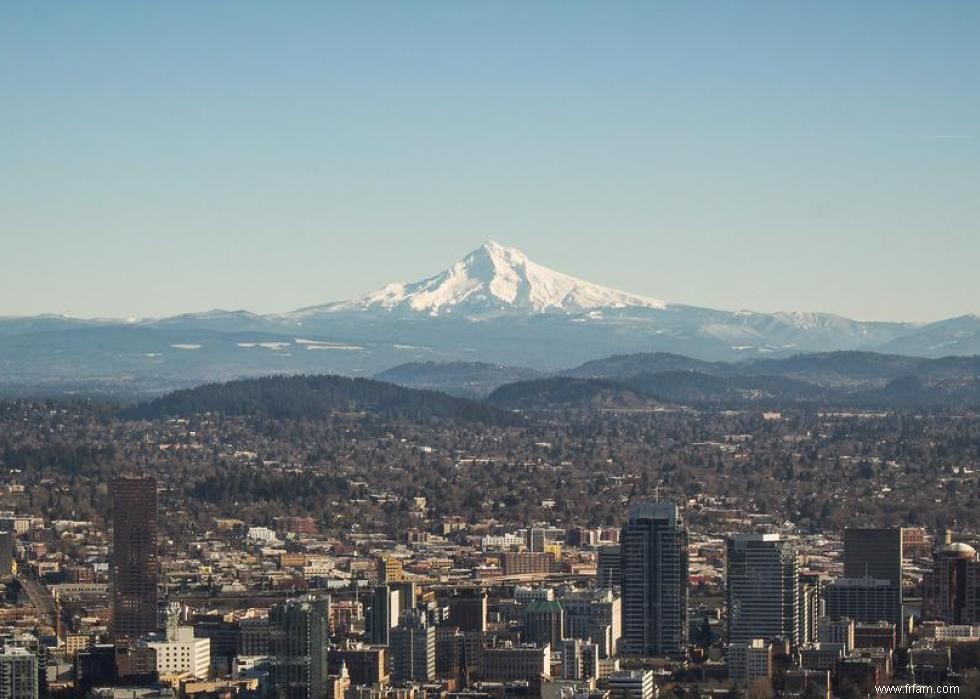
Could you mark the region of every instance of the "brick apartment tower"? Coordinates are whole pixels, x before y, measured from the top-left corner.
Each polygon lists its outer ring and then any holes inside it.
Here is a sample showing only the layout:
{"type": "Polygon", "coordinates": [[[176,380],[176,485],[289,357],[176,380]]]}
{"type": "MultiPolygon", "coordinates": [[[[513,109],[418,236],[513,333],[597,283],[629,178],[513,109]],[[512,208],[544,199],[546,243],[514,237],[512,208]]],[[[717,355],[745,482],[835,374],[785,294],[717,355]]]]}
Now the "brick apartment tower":
{"type": "Polygon", "coordinates": [[[113,479],[111,492],[113,527],[113,544],[111,556],[112,614],[111,630],[113,638],[118,639],[137,637],[158,630],[158,582],[159,572],[157,518],[157,481],[151,477],[134,477],[124,476],[113,479]]]}

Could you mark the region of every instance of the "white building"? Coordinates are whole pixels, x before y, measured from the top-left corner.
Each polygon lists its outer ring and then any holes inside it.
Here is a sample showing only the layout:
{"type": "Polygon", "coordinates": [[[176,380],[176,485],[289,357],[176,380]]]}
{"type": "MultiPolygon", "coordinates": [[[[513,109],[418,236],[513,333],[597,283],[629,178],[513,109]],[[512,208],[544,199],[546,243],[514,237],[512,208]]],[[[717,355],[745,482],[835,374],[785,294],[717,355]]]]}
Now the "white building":
{"type": "Polygon", "coordinates": [[[925,622],[922,626],[923,637],[933,639],[937,641],[956,642],[975,642],[980,640],[980,625],[948,625],[940,623],[925,622]]]}
{"type": "Polygon", "coordinates": [[[633,670],[616,673],[606,678],[607,685],[613,699],[653,699],[659,695],[659,690],[654,681],[654,674],[652,670],[633,670]]]}
{"type": "Polygon", "coordinates": [[[486,535],[481,538],[481,548],[485,551],[489,549],[519,547],[525,545],[525,537],[518,534],[505,534],[501,535],[486,535]]]}
{"type": "Polygon", "coordinates": [[[155,650],[157,670],[161,675],[180,674],[186,673],[197,678],[207,678],[210,664],[210,638],[194,638],[194,627],[180,626],[167,635],[151,635],[147,640],[147,645],[155,650]]]}
{"type": "Polygon", "coordinates": [[[273,530],[267,527],[259,526],[254,527],[249,527],[246,535],[249,540],[253,541],[268,542],[266,543],[278,542],[277,533],[273,530]]]}

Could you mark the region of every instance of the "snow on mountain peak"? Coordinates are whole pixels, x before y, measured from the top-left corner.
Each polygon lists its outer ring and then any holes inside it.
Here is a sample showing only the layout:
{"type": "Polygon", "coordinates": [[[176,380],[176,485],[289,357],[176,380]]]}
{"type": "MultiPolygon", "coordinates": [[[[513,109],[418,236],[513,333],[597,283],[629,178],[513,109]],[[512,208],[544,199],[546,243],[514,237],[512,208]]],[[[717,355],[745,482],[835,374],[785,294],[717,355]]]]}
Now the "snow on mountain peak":
{"type": "Polygon", "coordinates": [[[307,309],[303,312],[336,312],[366,310],[400,311],[438,316],[450,314],[468,316],[508,312],[576,314],[606,308],[636,307],[662,309],[667,306],[663,301],[624,292],[590,283],[545,267],[532,261],[520,250],[502,245],[494,241],[488,241],[440,274],[409,284],[389,284],[379,290],[343,302],[307,309]]]}

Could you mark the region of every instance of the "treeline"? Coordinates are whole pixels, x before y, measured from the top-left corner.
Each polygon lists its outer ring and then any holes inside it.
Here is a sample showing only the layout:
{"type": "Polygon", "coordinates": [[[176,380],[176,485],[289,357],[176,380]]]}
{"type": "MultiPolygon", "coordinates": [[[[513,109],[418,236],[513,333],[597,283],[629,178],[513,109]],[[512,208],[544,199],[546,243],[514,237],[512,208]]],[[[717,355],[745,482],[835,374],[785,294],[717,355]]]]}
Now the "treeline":
{"type": "Polygon", "coordinates": [[[783,376],[767,375],[741,375],[721,376],[692,371],[662,371],[607,379],[601,378],[553,377],[502,385],[489,395],[487,402],[502,407],[528,409],[567,407],[592,408],[599,397],[608,402],[635,403],[638,397],[644,397],[653,403],[668,403],[713,408],[738,408],[748,406],[779,408],[800,405],[845,408],[880,409],[884,410],[980,408],[980,378],[929,380],[914,376],[892,379],[882,386],[854,388],[847,386],[827,386],[783,376]]]}
{"type": "Polygon", "coordinates": [[[659,401],[654,395],[639,392],[623,382],[600,379],[583,379],[564,377],[551,377],[547,378],[516,382],[504,385],[494,390],[487,398],[488,402],[503,407],[522,409],[551,408],[566,408],[641,407],[647,404],[655,404],[659,401]]]}
{"type": "Polygon", "coordinates": [[[252,502],[263,502],[274,501],[279,503],[308,504],[307,510],[324,506],[328,496],[338,498],[347,496],[347,480],[320,473],[286,473],[259,470],[245,471],[239,468],[223,468],[208,474],[189,489],[191,496],[210,503],[225,504],[241,501],[252,502]]]}
{"type": "Polygon", "coordinates": [[[258,416],[276,419],[322,418],[332,414],[365,412],[386,418],[421,421],[439,419],[502,425],[514,423],[520,418],[494,407],[432,391],[410,389],[368,379],[354,379],[332,375],[295,375],[258,378],[212,384],[176,391],[157,399],[122,410],[121,416],[127,419],[155,419],[211,412],[225,415],[258,416]]]}
{"type": "Polygon", "coordinates": [[[8,444],[0,447],[0,461],[5,467],[21,471],[42,468],[66,474],[98,473],[103,464],[112,462],[116,454],[116,448],[112,445],[96,446],[89,444],[50,443],[36,446],[12,445],[8,444]]]}

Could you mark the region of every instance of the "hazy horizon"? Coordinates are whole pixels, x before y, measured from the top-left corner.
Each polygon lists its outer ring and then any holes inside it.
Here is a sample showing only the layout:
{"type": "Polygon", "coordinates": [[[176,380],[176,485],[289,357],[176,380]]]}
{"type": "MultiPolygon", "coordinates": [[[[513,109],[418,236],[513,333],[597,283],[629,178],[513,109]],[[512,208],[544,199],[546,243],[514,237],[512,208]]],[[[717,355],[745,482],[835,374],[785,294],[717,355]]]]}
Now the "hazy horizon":
{"type": "MultiPolygon", "coordinates": [[[[286,308],[279,308],[266,311],[257,311],[251,308],[233,306],[183,309],[170,313],[152,315],[148,314],[106,315],[108,314],[82,315],[52,311],[43,311],[31,314],[10,314],[0,313],[0,318],[9,317],[28,317],[45,315],[60,316],[79,319],[112,320],[135,322],[175,316],[201,314],[214,311],[235,312],[251,312],[260,315],[271,315],[299,310],[308,307],[346,300],[376,290],[381,286],[371,289],[363,289],[338,298],[323,299],[312,303],[286,308]]],[[[778,308],[768,311],[740,306],[713,306],[716,310],[733,311],[778,312],[814,312],[831,313],[820,309],[798,309],[778,308]]],[[[408,283],[434,276],[448,268],[464,255],[460,254],[457,259],[446,263],[443,268],[430,272],[422,273],[410,279],[399,279],[391,280],[387,283],[408,283]]],[[[955,316],[943,316],[945,317],[926,320],[896,319],[896,322],[900,321],[925,324],[950,318],[955,316]]],[[[698,306],[687,302],[664,299],[669,305],[686,306],[698,306]]],[[[836,314],[860,321],[880,321],[880,318],[865,318],[836,314]]],[[[541,264],[543,261],[528,257],[534,262],[541,264]]],[[[634,292],[630,289],[616,289],[625,292],[634,292]]],[[[978,314],[968,312],[960,315],[969,315],[974,316],[978,314]]],[[[480,246],[477,245],[467,252],[472,252],[480,246]]],[[[600,284],[590,279],[583,280],[600,284]]],[[[516,247],[503,243],[499,243],[511,247],[516,247]]],[[[609,283],[600,285],[609,287],[609,283]]],[[[564,270],[554,270],[560,272],[564,270]]]]}
{"type": "Polygon", "coordinates": [[[937,6],[888,3],[755,4],[742,6],[671,4],[402,5],[213,3],[198,6],[107,3],[90,6],[23,4],[0,10],[0,316],[61,313],[77,317],[157,317],[220,308],[272,313],[341,299],[438,273],[488,238],[520,249],[540,264],[595,283],[680,304],[733,310],[826,312],[863,320],[931,321],[980,312],[980,79],[979,4],[962,2],[937,6]]]}

